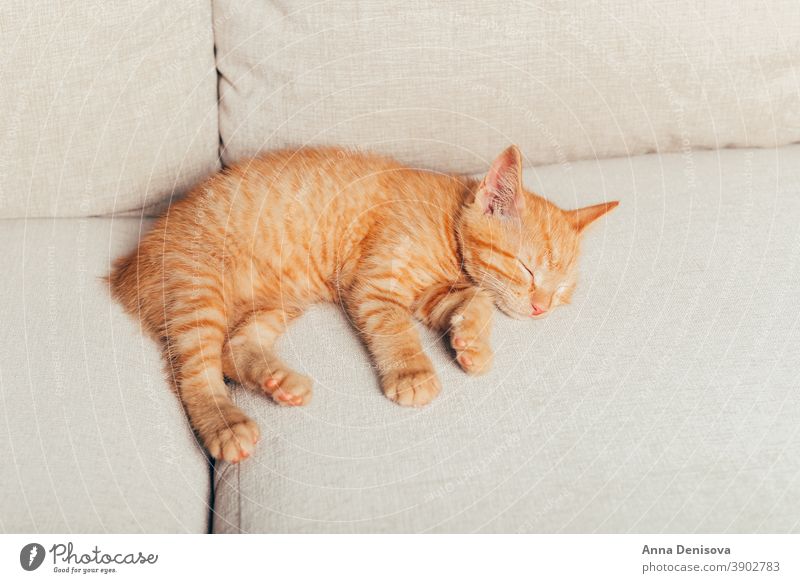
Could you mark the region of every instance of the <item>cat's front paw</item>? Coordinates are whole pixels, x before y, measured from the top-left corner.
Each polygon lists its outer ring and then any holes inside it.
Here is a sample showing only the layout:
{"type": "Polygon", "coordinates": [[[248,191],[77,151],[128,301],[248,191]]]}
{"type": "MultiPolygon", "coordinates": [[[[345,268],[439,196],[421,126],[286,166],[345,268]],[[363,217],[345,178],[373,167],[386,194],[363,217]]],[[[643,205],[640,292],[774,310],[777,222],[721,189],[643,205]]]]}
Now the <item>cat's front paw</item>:
{"type": "Polygon", "coordinates": [[[418,362],[413,362],[389,372],[385,376],[383,382],[383,389],[386,396],[400,405],[420,407],[429,403],[441,392],[441,384],[429,362],[425,359],[420,358],[418,362]]]}
{"type": "Polygon", "coordinates": [[[303,406],[310,402],[312,394],[312,380],[308,377],[298,373],[290,369],[281,369],[270,372],[261,382],[261,386],[264,391],[271,396],[276,403],[283,406],[303,406]]]}
{"type": "Polygon", "coordinates": [[[259,429],[256,423],[250,419],[235,406],[228,409],[224,409],[214,423],[204,429],[201,435],[205,446],[212,457],[218,460],[236,463],[249,457],[253,452],[260,437],[259,429]]]}
{"type": "Polygon", "coordinates": [[[472,375],[478,375],[487,372],[491,367],[493,359],[493,353],[487,342],[481,337],[485,331],[480,329],[475,323],[461,316],[461,320],[457,317],[453,319],[450,337],[452,347],[456,354],[456,360],[464,371],[472,375]]]}

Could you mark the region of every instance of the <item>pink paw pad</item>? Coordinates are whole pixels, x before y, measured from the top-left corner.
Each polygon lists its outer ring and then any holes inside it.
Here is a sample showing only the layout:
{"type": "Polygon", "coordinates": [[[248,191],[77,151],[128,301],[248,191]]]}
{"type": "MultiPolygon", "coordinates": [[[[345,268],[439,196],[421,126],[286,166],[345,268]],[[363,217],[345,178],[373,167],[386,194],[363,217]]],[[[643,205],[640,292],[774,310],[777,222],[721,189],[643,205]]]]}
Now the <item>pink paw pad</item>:
{"type": "Polygon", "coordinates": [[[301,397],[284,392],[282,389],[279,389],[273,393],[273,397],[274,397],[284,403],[291,405],[299,405],[303,402],[301,397]]]}

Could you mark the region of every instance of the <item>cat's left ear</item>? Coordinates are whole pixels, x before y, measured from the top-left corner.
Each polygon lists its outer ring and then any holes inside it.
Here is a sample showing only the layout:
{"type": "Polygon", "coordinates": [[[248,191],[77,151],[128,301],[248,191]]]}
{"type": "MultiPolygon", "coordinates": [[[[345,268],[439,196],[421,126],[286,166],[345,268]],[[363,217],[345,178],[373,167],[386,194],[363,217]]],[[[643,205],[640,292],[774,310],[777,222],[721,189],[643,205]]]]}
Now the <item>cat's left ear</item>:
{"type": "Polygon", "coordinates": [[[494,161],[489,171],[480,186],[476,194],[476,200],[485,214],[502,217],[518,216],[520,212],[524,209],[525,203],[521,180],[522,172],[521,154],[517,146],[512,145],[502,152],[494,161]]]}
{"type": "Polygon", "coordinates": [[[580,232],[597,219],[618,206],[619,201],[613,201],[564,212],[567,218],[573,226],[576,231],[580,232]]]}

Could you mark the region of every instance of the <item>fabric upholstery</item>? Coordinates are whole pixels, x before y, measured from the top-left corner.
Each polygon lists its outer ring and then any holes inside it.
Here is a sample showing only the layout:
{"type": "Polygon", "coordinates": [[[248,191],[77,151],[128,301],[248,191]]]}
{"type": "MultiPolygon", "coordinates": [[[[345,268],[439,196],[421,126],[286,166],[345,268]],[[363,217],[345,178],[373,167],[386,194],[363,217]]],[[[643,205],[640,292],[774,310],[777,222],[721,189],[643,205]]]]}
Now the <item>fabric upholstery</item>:
{"type": "Polygon", "coordinates": [[[214,0],[215,37],[220,78],[220,130],[226,163],[268,148],[331,142],[381,151],[422,167],[461,172],[483,172],[489,160],[511,142],[519,144],[530,166],[571,160],[737,146],[773,146],[800,141],[800,4],[794,0],[730,2],[726,1],[614,2],[448,2],[357,0],[344,9],[334,1],[301,0],[290,3],[261,0],[214,0]]]}
{"type": "Polygon", "coordinates": [[[182,191],[218,167],[218,133],[211,7],[206,0],[143,1],[118,3],[71,0],[4,0],[0,5],[0,72],[0,217],[88,216],[136,209],[182,191]]]}
{"type": "Polygon", "coordinates": [[[95,219],[0,220],[0,272],[0,330],[0,454],[5,464],[0,476],[0,532],[58,533],[95,532],[207,532],[210,494],[209,466],[190,429],[176,396],[169,391],[157,346],[142,336],[136,323],[111,301],[101,277],[108,272],[110,259],[132,248],[143,225],[132,219],[95,219]]]}
{"type": "Polygon", "coordinates": [[[526,184],[567,208],[618,198],[622,205],[592,228],[585,238],[581,283],[572,304],[537,322],[516,322],[498,314],[493,335],[495,368],[484,377],[469,378],[456,368],[439,339],[425,332],[425,345],[443,380],[444,391],[428,408],[404,409],[382,397],[364,349],[336,307],[317,307],[292,326],[278,348],[287,361],[316,380],[312,404],[302,409],[278,408],[262,396],[236,390],[236,400],[260,423],[264,436],[254,457],[242,464],[217,467],[214,530],[224,532],[800,532],[800,395],[797,390],[800,348],[800,146],[771,150],[740,150],[638,157],[544,167],[526,172],[526,184]]]}

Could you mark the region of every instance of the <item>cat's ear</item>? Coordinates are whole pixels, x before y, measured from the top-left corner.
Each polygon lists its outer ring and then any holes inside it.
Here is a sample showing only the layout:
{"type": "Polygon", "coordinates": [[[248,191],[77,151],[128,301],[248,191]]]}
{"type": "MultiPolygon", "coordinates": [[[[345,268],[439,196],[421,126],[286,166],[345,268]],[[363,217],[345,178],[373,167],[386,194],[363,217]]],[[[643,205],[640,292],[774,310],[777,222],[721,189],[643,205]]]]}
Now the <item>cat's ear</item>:
{"type": "Polygon", "coordinates": [[[566,216],[576,231],[580,232],[586,227],[597,219],[619,205],[619,201],[613,201],[568,211],[564,211],[566,216]]]}
{"type": "Polygon", "coordinates": [[[513,145],[502,152],[494,161],[479,188],[476,195],[476,203],[479,204],[484,213],[501,217],[517,216],[524,208],[525,201],[521,183],[522,173],[521,155],[517,146],[513,145]]]}

